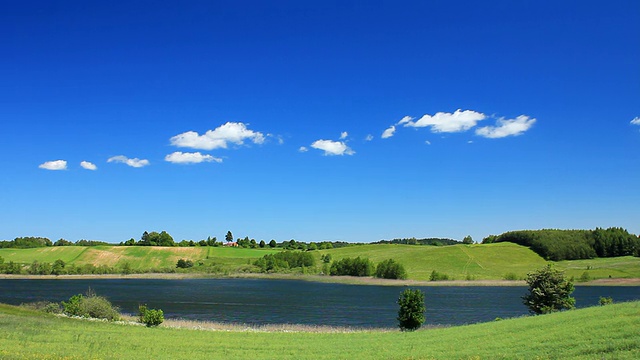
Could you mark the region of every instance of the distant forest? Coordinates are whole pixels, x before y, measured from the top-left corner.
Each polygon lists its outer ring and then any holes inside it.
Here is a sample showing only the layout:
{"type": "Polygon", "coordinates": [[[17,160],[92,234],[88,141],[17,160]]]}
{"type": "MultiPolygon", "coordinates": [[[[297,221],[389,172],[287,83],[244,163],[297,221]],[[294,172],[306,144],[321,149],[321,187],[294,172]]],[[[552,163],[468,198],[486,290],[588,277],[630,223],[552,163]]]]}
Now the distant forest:
{"type": "Polygon", "coordinates": [[[584,259],[599,257],[640,256],[640,238],[622,228],[612,227],[607,229],[597,228],[593,230],[564,230],[552,229],[512,231],[497,235],[491,235],[483,239],[482,244],[504,242],[510,242],[529,247],[545,259],[554,261],[584,259]]]}
{"type": "Polygon", "coordinates": [[[386,240],[381,240],[370,244],[396,244],[419,245],[426,245],[437,246],[452,245],[461,244],[463,242],[447,238],[424,238],[420,239],[412,238],[404,238],[400,239],[386,240]]]}

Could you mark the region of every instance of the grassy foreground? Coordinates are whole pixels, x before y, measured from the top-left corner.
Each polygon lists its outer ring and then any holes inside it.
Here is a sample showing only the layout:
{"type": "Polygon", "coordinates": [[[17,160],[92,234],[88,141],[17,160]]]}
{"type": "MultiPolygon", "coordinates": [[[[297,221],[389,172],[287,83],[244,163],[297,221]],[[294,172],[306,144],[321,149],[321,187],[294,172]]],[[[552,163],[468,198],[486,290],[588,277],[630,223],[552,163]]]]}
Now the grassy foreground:
{"type": "Polygon", "coordinates": [[[542,316],[520,318],[466,326],[423,330],[412,333],[369,331],[338,333],[228,331],[211,331],[180,329],[163,327],[157,328],[62,318],[7,305],[0,305],[0,358],[5,359],[288,359],[608,359],[640,359],[640,301],[577,310],[542,316]]]}

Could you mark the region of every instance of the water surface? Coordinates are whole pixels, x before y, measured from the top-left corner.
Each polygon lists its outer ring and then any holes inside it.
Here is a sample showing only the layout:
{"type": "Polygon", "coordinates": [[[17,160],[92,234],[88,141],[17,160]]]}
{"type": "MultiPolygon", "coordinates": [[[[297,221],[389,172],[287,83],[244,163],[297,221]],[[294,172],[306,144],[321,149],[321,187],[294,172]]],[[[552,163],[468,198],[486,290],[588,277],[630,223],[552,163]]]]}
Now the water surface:
{"type": "MultiPolygon", "coordinates": [[[[361,327],[397,327],[397,306],[396,301],[403,288],[394,286],[356,285],[321,283],[291,280],[233,279],[78,279],[70,280],[0,279],[0,303],[16,304],[44,300],[59,302],[79,293],[85,293],[89,287],[98,294],[106,297],[124,312],[135,314],[139,304],[143,303],[152,308],[163,309],[166,318],[178,318],[259,325],[288,323],[297,324],[361,327]]],[[[455,325],[491,321],[497,317],[506,318],[527,315],[528,311],[520,299],[526,292],[526,287],[456,286],[432,287],[419,287],[426,295],[426,324],[455,325]]],[[[577,287],[574,293],[578,307],[597,305],[600,296],[610,296],[616,301],[640,300],[640,287],[618,287],[585,286],[577,287]]]]}

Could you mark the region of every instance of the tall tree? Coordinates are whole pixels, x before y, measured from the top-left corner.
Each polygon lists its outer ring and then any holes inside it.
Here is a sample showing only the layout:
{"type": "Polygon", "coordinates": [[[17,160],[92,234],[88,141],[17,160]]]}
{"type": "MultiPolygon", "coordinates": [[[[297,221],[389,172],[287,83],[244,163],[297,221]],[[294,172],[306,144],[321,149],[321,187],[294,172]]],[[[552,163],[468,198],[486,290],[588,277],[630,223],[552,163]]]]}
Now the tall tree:
{"type": "Polygon", "coordinates": [[[231,231],[228,231],[225,237],[225,240],[228,242],[233,242],[234,239],[231,231]]]}

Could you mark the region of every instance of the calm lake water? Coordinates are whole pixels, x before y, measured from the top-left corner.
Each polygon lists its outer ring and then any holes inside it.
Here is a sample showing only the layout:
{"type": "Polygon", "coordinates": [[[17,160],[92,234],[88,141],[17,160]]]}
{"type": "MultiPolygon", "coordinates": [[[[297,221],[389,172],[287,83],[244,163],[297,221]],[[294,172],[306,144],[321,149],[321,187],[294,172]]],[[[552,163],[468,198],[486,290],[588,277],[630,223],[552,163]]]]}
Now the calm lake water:
{"type": "MultiPolygon", "coordinates": [[[[397,327],[397,306],[395,302],[404,288],[389,286],[330,284],[288,280],[228,279],[195,279],[173,280],[123,279],[53,280],[12,280],[1,279],[0,284],[0,303],[16,304],[44,300],[59,302],[79,293],[85,293],[89,287],[98,294],[106,297],[123,311],[132,314],[137,312],[138,304],[145,303],[151,308],[162,308],[166,318],[177,318],[262,325],[283,323],[359,327],[397,327]]],[[[529,314],[521,299],[527,287],[484,287],[462,286],[458,287],[418,287],[426,294],[427,324],[455,325],[491,321],[497,317],[506,318],[529,314]]],[[[616,302],[640,300],[640,287],[585,287],[576,287],[574,294],[578,307],[596,306],[600,296],[611,296],[616,302]]]]}

